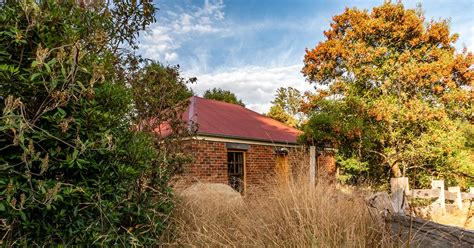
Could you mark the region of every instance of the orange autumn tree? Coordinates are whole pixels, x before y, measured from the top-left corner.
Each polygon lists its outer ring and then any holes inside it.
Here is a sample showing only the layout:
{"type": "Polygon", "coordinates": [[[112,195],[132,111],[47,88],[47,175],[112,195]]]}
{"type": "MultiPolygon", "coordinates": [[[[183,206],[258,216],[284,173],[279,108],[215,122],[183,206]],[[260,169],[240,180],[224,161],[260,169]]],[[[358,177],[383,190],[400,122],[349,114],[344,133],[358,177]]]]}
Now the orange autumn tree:
{"type": "Polygon", "coordinates": [[[473,128],[473,103],[474,57],[465,47],[461,53],[453,47],[459,35],[450,33],[448,21],[443,20],[426,22],[420,9],[405,9],[403,4],[387,2],[371,11],[347,8],[342,14],[333,17],[331,28],[324,33],[326,38],[313,49],[306,51],[302,72],[308,81],[319,86],[316,93],[308,93],[305,109],[310,118],[304,129],[305,133],[303,137],[307,142],[317,143],[321,146],[334,146],[338,148],[338,161],[348,178],[356,179],[362,177],[385,181],[391,177],[415,175],[418,183],[425,184],[434,176],[465,185],[473,181],[474,171],[473,148],[468,137],[473,128]]]}

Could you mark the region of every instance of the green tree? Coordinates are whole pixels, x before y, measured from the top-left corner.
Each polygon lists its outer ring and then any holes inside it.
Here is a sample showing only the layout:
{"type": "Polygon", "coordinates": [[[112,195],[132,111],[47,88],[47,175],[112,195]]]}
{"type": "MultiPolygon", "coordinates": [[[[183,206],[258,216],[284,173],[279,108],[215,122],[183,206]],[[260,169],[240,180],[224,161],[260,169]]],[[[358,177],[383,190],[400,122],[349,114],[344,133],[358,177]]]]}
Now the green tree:
{"type": "Polygon", "coordinates": [[[168,164],[167,169],[170,174],[174,174],[181,171],[183,164],[190,161],[190,157],[186,155],[184,142],[195,133],[196,129],[188,123],[184,122],[181,117],[183,113],[189,105],[188,99],[195,94],[188,85],[195,82],[196,78],[185,79],[180,76],[178,66],[165,66],[155,61],[146,61],[144,66],[136,69],[131,75],[130,83],[133,89],[134,112],[133,122],[138,123],[140,130],[151,134],[155,136],[155,144],[158,148],[158,157],[164,158],[168,164]]]}
{"type": "Polygon", "coordinates": [[[281,87],[277,89],[275,99],[271,103],[273,104],[267,116],[280,121],[290,126],[295,127],[299,126],[303,123],[304,119],[304,115],[301,111],[301,104],[303,100],[303,97],[299,90],[292,87],[281,87]]]}
{"type": "Polygon", "coordinates": [[[293,116],[296,116],[300,111],[301,103],[303,99],[302,95],[299,90],[292,87],[281,87],[277,89],[275,98],[272,102],[272,104],[277,105],[278,105],[283,109],[289,114],[293,116]]]}
{"type": "Polygon", "coordinates": [[[453,45],[459,35],[450,33],[447,21],[433,21],[425,23],[421,10],[405,9],[401,3],[386,3],[370,12],[356,9],[347,9],[340,15],[334,17],[329,30],[325,32],[326,40],[305,53],[303,73],[310,82],[326,86],[308,97],[308,103],[304,107],[311,116],[305,128],[306,141],[339,147],[341,165],[346,160],[357,161],[359,166],[349,163],[354,168],[359,167],[362,174],[376,180],[387,180],[391,175],[397,177],[414,173],[419,184],[427,183],[429,177],[442,177],[449,181],[455,181],[464,185],[474,176],[472,149],[466,148],[465,128],[472,129],[473,113],[472,94],[474,75],[472,68],[474,61],[473,55],[465,50],[457,52],[453,45]]]}
{"type": "Polygon", "coordinates": [[[296,127],[298,124],[297,120],[295,119],[290,115],[279,105],[274,105],[270,108],[269,112],[265,115],[271,118],[281,122],[287,125],[292,127],[296,127]]]}
{"type": "Polygon", "coordinates": [[[160,111],[174,107],[177,104],[186,100],[195,94],[189,86],[189,85],[195,82],[196,78],[185,79],[180,76],[179,66],[165,66],[155,61],[145,61],[143,67],[137,68],[137,71],[132,74],[131,82],[134,89],[134,103],[135,101],[137,111],[139,111],[139,116],[146,116],[147,118],[158,115],[158,113],[150,113],[149,106],[152,105],[167,103],[162,106],[155,106],[161,108],[160,111]]]}
{"type": "Polygon", "coordinates": [[[170,175],[168,154],[156,149],[157,145],[155,137],[132,126],[137,117],[139,101],[133,101],[140,88],[133,84],[131,71],[137,71],[138,59],[124,48],[135,48],[138,32],[154,21],[155,8],[149,1],[113,2],[94,1],[88,5],[78,1],[63,1],[9,1],[1,3],[0,16],[0,108],[2,112],[0,119],[0,216],[1,244],[8,246],[20,246],[37,245],[41,246],[70,245],[132,246],[137,245],[154,246],[166,224],[166,220],[172,209],[170,188],[167,183],[170,175]]]}
{"type": "Polygon", "coordinates": [[[239,100],[236,95],[232,92],[228,90],[224,90],[220,88],[212,88],[214,89],[209,89],[204,92],[203,97],[208,99],[212,99],[229,103],[241,105],[241,106],[245,107],[245,105],[240,98],[239,100]]]}

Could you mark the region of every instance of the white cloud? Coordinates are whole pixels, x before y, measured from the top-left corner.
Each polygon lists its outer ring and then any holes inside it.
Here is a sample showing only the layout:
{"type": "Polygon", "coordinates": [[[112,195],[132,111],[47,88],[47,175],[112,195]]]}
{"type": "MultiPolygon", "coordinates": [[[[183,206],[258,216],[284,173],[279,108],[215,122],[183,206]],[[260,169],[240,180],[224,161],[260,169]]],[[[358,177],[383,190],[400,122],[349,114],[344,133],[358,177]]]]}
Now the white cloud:
{"type": "Polygon", "coordinates": [[[228,70],[215,73],[187,75],[188,76],[196,76],[198,80],[197,84],[191,86],[197,94],[202,95],[205,90],[216,87],[234,92],[238,98],[241,98],[248,108],[260,113],[268,112],[271,102],[274,98],[277,88],[290,86],[298,89],[302,92],[309,90],[313,88],[303,77],[300,71],[303,66],[301,63],[289,66],[273,67],[249,67],[229,69],[228,70]]]}
{"type": "Polygon", "coordinates": [[[165,53],[165,60],[171,63],[172,62],[176,61],[178,57],[178,54],[175,52],[167,53],[169,52],[165,53]]]}
{"type": "Polygon", "coordinates": [[[472,27],[468,28],[469,31],[466,31],[465,35],[470,38],[467,39],[467,44],[465,44],[469,51],[473,52],[474,54],[474,26],[470,26],[472,27]]]}
{"type": "Polygon", "coordinates": [[[196,38],[196,36],[214,33],[224,32],[224,29],[217,27],[216,23],[225,17],[224,8],[225,6],[223,0],[215,0],[213,1],[205,0],[203,7],[190,6],[186,9],[179,8],[175,11],[168,10],[158,13],[158,19],[142,37],[140,47],[141,53],[146,55],[146,57],[158,60],[165,63],[171,63],[176,62],[178,55],[176,51],[181,47],[181,44],[187,40],[196,38]]]}
{"type": "Polygon", "coordinates": [[[162,26],[154,26],[152,30],[144,35],[141,42],[140,48],[142,53],[146,55],[146,57],[160,60],[165,59],[166,61],[166,54],[172,54],[174,50],[178,49],[180,46],[172,36],[170,33],[170,28],[162,26]]]}

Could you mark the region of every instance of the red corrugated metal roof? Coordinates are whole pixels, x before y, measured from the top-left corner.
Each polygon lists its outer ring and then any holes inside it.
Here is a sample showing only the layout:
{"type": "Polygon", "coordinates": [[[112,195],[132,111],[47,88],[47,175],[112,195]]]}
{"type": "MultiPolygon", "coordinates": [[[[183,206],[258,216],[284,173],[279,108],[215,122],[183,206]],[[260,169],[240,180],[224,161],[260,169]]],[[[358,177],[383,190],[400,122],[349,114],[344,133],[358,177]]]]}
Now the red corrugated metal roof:
{"type": "Polygon", "coordinates": [[[278,143],[284,143],[295,144],[297,141],[297,136],[302,132],[280,122],[255,112],[239,105],[212,100],[194,96],[190,98],[190,105],[183,115],[183,119],[187,121],[191,120],[198,125],[198,134],[242,139],[259,140],[278,143]]]}

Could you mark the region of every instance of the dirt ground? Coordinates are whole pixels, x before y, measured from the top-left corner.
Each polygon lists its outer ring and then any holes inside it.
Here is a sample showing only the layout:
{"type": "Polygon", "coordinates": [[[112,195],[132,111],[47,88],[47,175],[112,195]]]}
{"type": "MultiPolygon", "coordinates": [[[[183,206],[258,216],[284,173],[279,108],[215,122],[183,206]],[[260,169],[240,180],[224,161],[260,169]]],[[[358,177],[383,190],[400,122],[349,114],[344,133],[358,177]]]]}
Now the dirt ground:
{"type": "Polygon", "coordinates": [[[470,204],[465,202],[463,212],[450,206],[447,206],[447,213],[443,215],[440,214],[432,216],[432,220],[435,222],[447,225],[456,226],[472,230],[474,230],[474,203],[470,204]]]}

